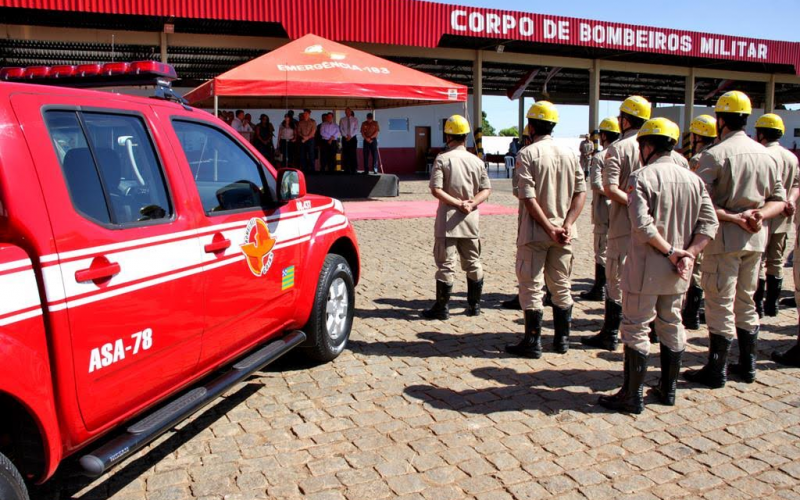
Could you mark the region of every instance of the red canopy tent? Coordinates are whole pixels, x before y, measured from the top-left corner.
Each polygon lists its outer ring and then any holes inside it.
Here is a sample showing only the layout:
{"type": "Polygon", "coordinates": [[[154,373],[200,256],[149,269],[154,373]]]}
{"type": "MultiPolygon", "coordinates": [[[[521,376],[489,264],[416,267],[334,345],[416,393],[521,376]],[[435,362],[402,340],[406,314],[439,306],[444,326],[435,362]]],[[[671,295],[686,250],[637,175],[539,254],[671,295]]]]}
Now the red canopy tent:
{"type": "Polygon", "coordinates": [[[452,83],[335,42],[309,34],[218,76],[189,92],[185,97],[193,106],[218,109],[220,107],[229,108],[274,109],[282,108],[341,109],[348,106],[354,109],[376,109],[451,102],[465,102],[467,98],[467,86],[452,83]]]}

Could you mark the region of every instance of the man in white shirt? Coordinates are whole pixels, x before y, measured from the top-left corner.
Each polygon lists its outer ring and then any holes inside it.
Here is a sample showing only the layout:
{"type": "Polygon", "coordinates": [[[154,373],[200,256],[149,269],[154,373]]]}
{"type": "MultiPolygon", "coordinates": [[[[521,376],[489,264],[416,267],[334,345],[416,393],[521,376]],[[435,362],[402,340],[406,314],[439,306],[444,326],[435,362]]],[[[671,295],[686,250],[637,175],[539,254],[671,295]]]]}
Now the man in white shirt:
{"type": "Polygon", "coordinates": [[[243,121],[245,114],[243,110],[240,109],[235,111],[235,116],[230,125],[236,131],[242,133],[243,121]]]}
{"type": "Polygon", "coordinates": [[[338,145],[338,140],[340,136],[340,132],[339,127],[333,122],[333,113],[327,113],[325,117],[320,129],[320,136],[322,140],[320,146],[320,170],[323,172],[335,172],[335,157],[338,145]]]}
{"type": "Polygon", "coordinates": [[[345,109],[345,116],[340,120],[339,127],[342,139],[342,165],[345,171],[349,173],[356,173],[357,169],[357,137],[359,122],[349,107],[345,109]]]}

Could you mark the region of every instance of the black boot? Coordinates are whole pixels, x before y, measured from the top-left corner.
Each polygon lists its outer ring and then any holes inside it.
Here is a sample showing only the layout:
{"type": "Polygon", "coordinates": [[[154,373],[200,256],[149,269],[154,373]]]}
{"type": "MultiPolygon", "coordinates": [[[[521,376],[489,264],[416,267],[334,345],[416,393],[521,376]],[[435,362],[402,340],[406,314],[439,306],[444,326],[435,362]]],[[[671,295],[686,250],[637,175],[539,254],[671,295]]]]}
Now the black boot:
{"type": "Polygon", "coordinates": [[[521,305],[519,299],[519,295],[517,294],[511,299],[502,302],[500,306],[504,309],[517,310],[521,310],[521,305]]]}
{"type": "Polygon", "coordinates": [[[678,374],[680,370],[683,351],[673,352],[663,344],[660,344],[661,377],[658,385],[654,387],[652,392],[657,396],[662,405],[674,406],[675,402],[678,374]]]}
{"type": "Polygon", "coordinates": [[[552,307],[553,305],[552,300],[552,296],[548,288],[545,285],[545,295],[543,299],[543,306],[546,307],[552,307]]]}
{"type": "Polygon", "coordinates": [[[595,281],[593,286],[590,290],[582,292],[580,295],[581,298],[588,301],[603,301],[605,298],[605,282],[606,284],[605,266],[595,263],[595,281]]]}
{"type": "Polygon", "coordinates": [[[605,314],[603,327],[599,333],[593,336],[581,338],[581,343],[587,346],[611,351],[615,350],[618,344],[618,338],[619,328],[622,317],[622,309],[620,305],[609,299],[605,300],[605,314]]]}
{"type": "Polygon", "coordinates": [[[599,404],[604,407],[614,411],[638,414],[642,413],[644,409],[643,386],[647,368],[648,354],[643,354],[627,346],[626,345],[624,350],[628,372],[628,376],[627,389],[621,398],[619,394],[609,397],[601,396],[599,399],[599,404]]]}
{"type": "Polygon", "coordinates": [[[736,329],[737,333],[739,352],[739,363],[729,365],[729,371],[737,375],[746,383],[754,383],[756,376],[757,342],[759,327],[757,327],[751,332],[738,328],[736,329]]]}
{"type": "Polygon", "coordinates": [[[480,305],[483,286],[483,280],[475,281],[467,279],[468,291],[468,307],[466,312],[467,316],[479,316],[481,313],[481,309],[480,305]]]}
{"type": "Polygon", "coordinates": [[[771,355],[771,359],[777,363],[784,365],[800,368],[800,325],[798,328],[798,339],[796,344],[787,351],[783,353],[779,353],[778,351],[774,351],[771,355]]]}
{"type": "Polygon", "coordinates": [[[787,297],[780,300],[779,304],[787,308],[796,308],[797,304],[796,300],[794,296],[790,296],[792,297],[787,297]]]}
{"type": "Polygon", "coordinates": [[[700,307],[703,296],[703,290],[699,287],[691,284],[686,294],[685,305],[682,314],[682,322],[685,328],[692,330],[697,330],[700,326],[700,307]]]}
{"type": "Polygon", "coordinates": [[[541,358],[542,352],[541,339],[540,341],[543,315],[543,310],[524,310],[525,334],[523,340],[517,344],[509,344],[505,346],[505,350],[510,354],[535,359],[541,358]]]}
{"type": "Polygon", "coordinates": [[[621,386],[617,392],[610,396],[601,396],[599,400],[608,402],[613,401],[621,401],[626,399],[628,390],[630,374],[630,361],[631,357],[624,355],[623,362],[623,381],[621,386]]]}
{"type": "Polygon", "coordinates": [[[731,344],[731,340],[719,335],[710,334],[709,357],[707,364],[701,370],[688,370],[684,373],[684,377],[691,382],[705,385],[711,388],[721,388],[725,386],[727,379],[727,360],[731,344]]]}
{"type": "Polygon", "coordinates": [[[428,319],[445,320],[449,319],[449,309],[448,305],[452,289],[452,285],[438,280],[436,282],[436,301],[430,309],[425,310],[421,313],[422,317],[428,319]]]}
{"type": "Polygon", "coordinates": [[[764,314],[763,305],[764,294],[765,288],[765,280],[759,279],[757,284],[757,288],[753,296],[757,313],[759,318],[762,318],[764,314]]]}
{"type": "Polygon", "coordinates": [[[783,279],[767,274],[766,281],[766,298],[764,304],[764,315],[771,317],[777,316],[779,307],[778,303],[781,292],[783,279]]]}
{"type": "Polygon", "coordinates": [[[658,337],[655,326],[655,321],[654,321],[649,324],[649,339],[652,345],[653,344],[658,344],[659,342],[658,337]]]}
{"type": "Polygon", "coordinates": [[[572,312],[573,306],[570,306],[566,309],[561,309],[553,305],[554,330],[555,332],[553,346],[554,352],[561,354],[567,353],[569,349],[569,339],[572,317],[572,312]]]}

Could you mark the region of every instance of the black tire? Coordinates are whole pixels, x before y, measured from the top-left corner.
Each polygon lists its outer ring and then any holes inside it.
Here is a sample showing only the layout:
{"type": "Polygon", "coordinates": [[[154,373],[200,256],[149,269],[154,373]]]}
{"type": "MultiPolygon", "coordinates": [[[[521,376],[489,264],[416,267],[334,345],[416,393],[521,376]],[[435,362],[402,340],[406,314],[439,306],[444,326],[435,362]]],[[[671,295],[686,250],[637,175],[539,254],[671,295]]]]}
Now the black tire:
{"type": "Polygon", "coordinates": [[[345,348],[352,327],[355,305],[354,278],[349,264],[342,256],[335,254],[330,254],[326,256],[321,270],[315,295],[313,308],[308,322],[303,329],[308,337],[308,341],[302,348],[303,353],[310,359],[321,362],[327,362],[336,358],[345,348]],[[347,299],[347,309],[339,323],[340,334],[334,337],[329,333],[327,308],[331,287],[339,278],[343,283],[347,299]]]}
{"type": "Polygon", "coordinates": [[[24,481],[16,468],[6,456],[0,454],[0,500],[29,500],[27,489],[24,481]]]}

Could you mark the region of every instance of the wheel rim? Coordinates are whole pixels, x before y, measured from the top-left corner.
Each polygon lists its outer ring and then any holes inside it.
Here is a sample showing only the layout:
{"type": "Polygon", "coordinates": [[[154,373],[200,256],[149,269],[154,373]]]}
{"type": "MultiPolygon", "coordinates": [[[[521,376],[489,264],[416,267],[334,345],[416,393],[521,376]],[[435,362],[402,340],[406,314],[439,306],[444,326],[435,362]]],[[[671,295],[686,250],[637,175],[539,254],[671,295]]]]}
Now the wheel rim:
{"type": "Polygon", "coordinates": [[[336,341],[344,335],[347,321],[349,306],[349,300],[346,283],[342,278],[336,278],[331,284],[329,289],[326,308],[326,325],[328,334],[332,341],[336,341]]]}

